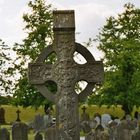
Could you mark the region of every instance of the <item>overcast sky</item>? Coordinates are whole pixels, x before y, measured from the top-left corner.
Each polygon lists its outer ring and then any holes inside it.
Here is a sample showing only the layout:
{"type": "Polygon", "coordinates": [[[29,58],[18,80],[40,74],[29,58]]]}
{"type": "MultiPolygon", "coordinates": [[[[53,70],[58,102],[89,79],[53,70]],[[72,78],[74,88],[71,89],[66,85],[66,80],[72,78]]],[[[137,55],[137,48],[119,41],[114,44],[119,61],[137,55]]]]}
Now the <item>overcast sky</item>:
{"type": "MultiPolygon", "coordinates": [[[[89,37],[90,38],[95,38],[97,34],[98,36],[99,30],[105,23],[107,17],[111,16],[115,16],[119,13],[123,11],[123,5],[129,2],[133,3],[135,6],[140,8],[140,0],[46,0],[47,3],[52,4],[53,7],[59,9],[68,9],[75,10],[76,32],[80,34],[76,34],[76,41],[80,43],[87,42],[89,37]]],[[[8,44],[11,45],[15,42],[21,42],[21,40],[25,37],[25,33],[22,29],[24,28],[24,24],[22,20],[22,15],[28,10],[27,2],[28,4],[29,0],[0,0],[0,21],[1,19],[0,26],[0,38],[8,44]]],[[[96,59],[99,59],[101,55],[96,48],[94,44],[93,46],[90,50],[93,54],[96,59]]]]}

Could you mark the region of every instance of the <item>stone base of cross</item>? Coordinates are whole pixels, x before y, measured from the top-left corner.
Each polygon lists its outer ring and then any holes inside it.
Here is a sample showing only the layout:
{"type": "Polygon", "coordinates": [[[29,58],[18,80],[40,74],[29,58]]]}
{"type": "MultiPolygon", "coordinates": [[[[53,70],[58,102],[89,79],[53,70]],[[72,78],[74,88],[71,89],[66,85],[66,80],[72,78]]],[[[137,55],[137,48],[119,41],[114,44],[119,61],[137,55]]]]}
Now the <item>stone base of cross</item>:
{"type": "Polygon", "coordinates": [[[80,140],[79,131],[79,119],[78,104],[81,99],[85,98],[92,93],[93,87],[94,89],[95,84],[100,84],[103,80],[103,65],[101,61],[96,61],[89,51],[84,47],[81,44],[75,43],[75,24],[74,11],[62,11],[53,11],[53,20],[54,40],[53,44],[45,48],[38,57],[35,63],[29,63],[29,82],[35,86],[40,92],[43,95],[48,99],[56,104],[56,130],[57,136],[56,140],[63,140],[61,139],[70,140],[80,140]],[[75,91],[75,84],[82,79],[88,83],[85,89],[78,95],[75,91]],[[57,93],[54,95],[46,88],[45,83],[47,81],[54,81],[57,85],[57,93]],[[87,62],[81,65],[76,63],[73,59],[73,55],[75,51],[81,54],[85,58],[87,62]],[[57,61],[53,64],[46,64],[45,61],[52,52],[55,52],[57,56],[57,61]]]}

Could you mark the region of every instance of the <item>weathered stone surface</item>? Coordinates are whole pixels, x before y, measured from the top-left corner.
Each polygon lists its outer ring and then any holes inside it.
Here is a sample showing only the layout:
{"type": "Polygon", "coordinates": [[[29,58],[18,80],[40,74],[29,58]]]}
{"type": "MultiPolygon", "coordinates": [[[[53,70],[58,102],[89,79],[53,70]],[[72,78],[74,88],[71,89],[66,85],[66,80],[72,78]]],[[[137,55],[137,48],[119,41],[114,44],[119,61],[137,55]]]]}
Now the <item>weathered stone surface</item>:
{"type": "Polygon", "coordinates": [[[39,114],[35,115],[35,117],[33,123],[33,128],[36,132],[41,131],[45,130],[44,129],[44,120],[42,115],[39,114]]]}
{"type": "MultiPolygon", "coordinates": [[[[54,11],[53,15],[54,19],[54,41],[52,45],[44,49],[38,57],[35,63],[29,64],[29,79],[30,83],[35,85],[35,86],[41,93],[43,95],[50,100],[56,103],[56,124],[58,132],[58,137],[60,137],[59,131],[60,129],[67,134],[68,138],[74,140],[80,140],[79,131],[79,120],[78,103],[80,99],[86,98],[90,94],[91,94],[95,84],[100,84],[103,80],[103,65],[101,61],[96,61],[89,51],[81,45],[75,42],[75,28],[74,15],[74,11],[54,11]],[[83,90],[78,96],[75,91],[75,86],[76,82],[81,80],[85,80],[88,84],[84,91],[83,90]],[[73,55],[75,51],[76,51],[83,55],[87,61],[87,63],[83,65],[80,65],[74,62],[73,55]],[[48,90],[45,86],[45,82],[49,80],[54,81],[57,85],[57,92],[55,95],[48,91],[48,90]],[[57,61],[52,65],[44,63],[46,59],[52,52],[55,52],[57,56],[57,61]]],[[[62,138],[63,140],[63,135],[62,138]]]]}
{"type": "Polygon", "coordinates": [[[10,135],[9,131],[5,128],[1,128],[0,131],[0,140],[10,140],[10,135]]]}
{"type": "Polygon", "coordinates": [[[48,128],[45,132],[45,135],[44,136],[45,140],[56,140],[56,128],[52,127],[48,128]]]}
{"type": "Polygon", "coordinates": [[[25,123],[17,122],[14,124],[13,123],[12,130],[12,140],[28,140],[28,127],[25,123]]]}

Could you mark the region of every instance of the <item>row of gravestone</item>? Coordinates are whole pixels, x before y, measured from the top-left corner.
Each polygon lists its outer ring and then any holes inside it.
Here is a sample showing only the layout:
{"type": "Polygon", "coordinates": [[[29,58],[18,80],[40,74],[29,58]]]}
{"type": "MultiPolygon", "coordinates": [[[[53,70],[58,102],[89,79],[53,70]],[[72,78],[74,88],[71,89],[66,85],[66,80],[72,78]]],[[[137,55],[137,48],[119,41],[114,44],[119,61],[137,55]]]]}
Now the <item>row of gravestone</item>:
{"type": "MultiPolygon", "coordinates": [[[[13,124],[12,128],[12,132],[11,134],[12,140],[28,140],[28,136],[29,128],[27,124],[21,122],[17,122],[13,124]]],[[[34,135],[34,140],[54,140],[55,134],[56,134],[55,127],[51,126],[53,127],[48,128],[44,133],[44,139],[43,136],[40,132],[36,132],[35,137],[34,135]]],[[[9,130],[5,128],[1,128],[0,131],[0,140],[10,140],[10,134],[9,130]]]]}
{"type": "Polygon", "coordinates": [[[140,117],[138,112],[135,112],[134,118],[132,119],[133,118],[129,115],[126,115],[123,120],[119,120],[121,119],[111,117],[109,114],[105,114],[101,115],[97,113],[96,113],[92,119],[90,119],[89,115],[86,111],[86,109],[84,106],[82,109],[83,111],[81,115],[80,122],[81,130],[86,134],[85,139],[88,140],[140,140],[140,117]]]}
{"type": "Polygon", "coordinates": [[[93,129],[86,135],[85,140],[140,140],[140,129],[139,122],[137,122],[133,120],[132,121],[126,120],[122,120],[118,125],[115,121],[111,121],[108,126],[107,128],[102,128],[104,127],[100,124],[95,128],[93,129]]]}
{"type": "MultiPolygon", "coordinates": [[[[85,136],[85,140],[140,140],[140,131],[139,127],[138,129],[134,131],[133,126],[130,125],[129,122],[123,121],[121,124],[116,127],[115,128],[115,124],[112,124],[108,132],[104,130],[103,130],[101,126],[99,126],[95,129],[93,130],[85,136]]],[[[25,123],[17,122],[12,126],[12,131],[11,136],[12,134],[12,140],[28,140],[28,127],[25,123]]],[[[56,134],[56,130],[54,126],[53,126],[49,128],[44,132],[44,139],[43,136],[41,133],[37,132],[34,137],[34,140],[55,140],[56,134]]],[[[0,140],[10,140],[10,132],[5,128],[1,128],[0,131],[0,140]]],[[[69,140],[69,139],[67,139],[67,135],[65,135],[63,132],[62,134],[66,136],[64,136],[62,137],[66,137],[66,139],[69,140]]]]}

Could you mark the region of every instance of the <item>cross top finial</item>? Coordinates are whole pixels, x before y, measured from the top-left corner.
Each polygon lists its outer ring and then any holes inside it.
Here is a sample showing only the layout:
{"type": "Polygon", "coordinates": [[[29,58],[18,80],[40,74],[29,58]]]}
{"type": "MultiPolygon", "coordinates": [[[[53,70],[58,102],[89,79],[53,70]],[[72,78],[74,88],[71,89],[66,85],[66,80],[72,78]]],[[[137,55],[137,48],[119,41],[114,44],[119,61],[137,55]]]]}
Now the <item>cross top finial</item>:
{"type": "Polygon", "coordinates": [[[58,11],[53,11],[53,30],[56,31],[62,31],[73,30],[74,32],[75,28],[75,24],[74,11],[72,10],[64,10],[66,11],[62,10],[56,10],[58,11]]]}

